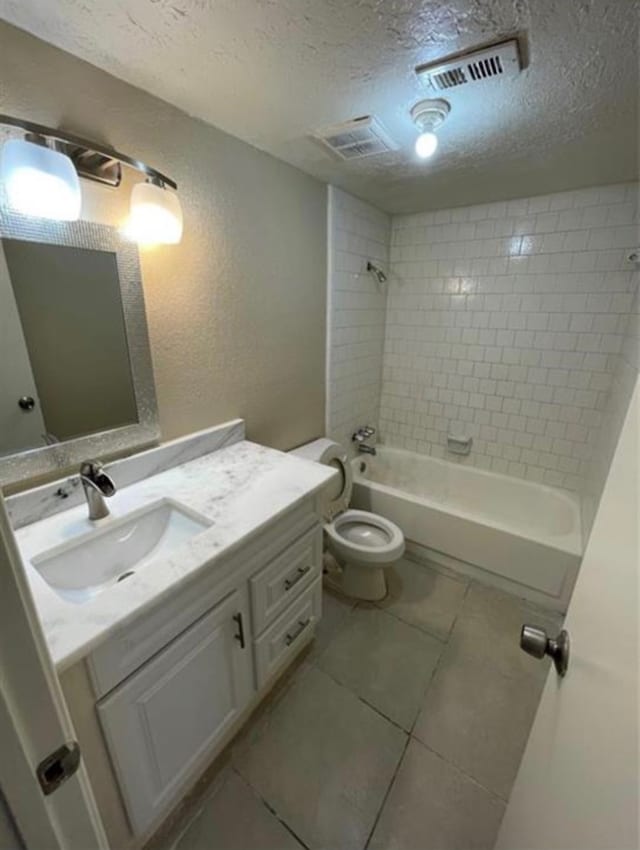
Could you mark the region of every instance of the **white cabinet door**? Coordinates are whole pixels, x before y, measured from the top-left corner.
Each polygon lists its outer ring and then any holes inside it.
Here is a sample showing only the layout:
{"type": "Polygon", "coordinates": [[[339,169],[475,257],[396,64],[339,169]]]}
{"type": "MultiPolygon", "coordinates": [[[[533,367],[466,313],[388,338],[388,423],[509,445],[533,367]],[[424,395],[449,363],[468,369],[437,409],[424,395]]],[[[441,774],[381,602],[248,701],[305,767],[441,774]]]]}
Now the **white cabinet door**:
{"type": "Polygon", "coordinates": [[[637,384],[617,447],[565,623],[571,639],[571,654],[567,674],[563,680],[551,669],[496,845],[499,850],[634,850],[638,849],[639,784],[638,755],[638,577],[640,572],[638,522],[640,503],[640,462],[638,436],[640,429],[640,396],[637,384]]]}
{"type": "Polygon", "coordinates": [[[134,830],[138,835],[166,810],[188,783],[206,764],[209,755],[229,727],[251,698],[253,682],[247,588],[234,591],[98,704],[98,711],[134,830]],[[240,641],[241,629],[245,631],[244,640],[240,641]]]}

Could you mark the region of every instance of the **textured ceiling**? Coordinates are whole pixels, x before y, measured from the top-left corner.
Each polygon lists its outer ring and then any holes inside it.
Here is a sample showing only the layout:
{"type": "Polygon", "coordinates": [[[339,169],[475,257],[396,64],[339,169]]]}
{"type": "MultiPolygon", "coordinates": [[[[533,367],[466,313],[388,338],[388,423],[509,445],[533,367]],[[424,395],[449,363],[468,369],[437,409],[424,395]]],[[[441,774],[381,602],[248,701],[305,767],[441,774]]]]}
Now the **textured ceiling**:
{"type": "Polygon", "coordinates": [[[630,179],[635,175],[637,120],[637,28],[639,4],[633,0],[317,0],[31,0],[0,0],[0,17],[322,179],[334,183],[392,212],[415,211],[630,179]],[[412,104],[429,94],[413,74],[415,65],[513,33],[521,34],[529,66],[516,79],[492,81],[484,86],[450,93],[451,115],[440,131],[440,150],[428,163],[417,162],[412,149],[416,133],[408,114],[412,104]],[[336,161],[307,135],[314,129],[365,114],[377,114],[402,148],[397,152],[348,163],[336,161]]]}

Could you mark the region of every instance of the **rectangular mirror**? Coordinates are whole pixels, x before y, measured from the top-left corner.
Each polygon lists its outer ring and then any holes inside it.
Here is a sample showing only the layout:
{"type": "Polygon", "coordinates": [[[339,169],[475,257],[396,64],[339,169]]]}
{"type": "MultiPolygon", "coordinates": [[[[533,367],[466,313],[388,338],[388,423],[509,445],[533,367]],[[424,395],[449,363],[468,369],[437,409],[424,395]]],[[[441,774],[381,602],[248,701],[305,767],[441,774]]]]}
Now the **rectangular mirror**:
{"type": "Polygon", "coordinates": [[[64,223],[28,218],[0,209],[0,484],[14,483],[91,457],[114,453],[155,441],[159,436],[147,327],[136,245],[123,239],[115,229],[85,222],[64,223]]]}

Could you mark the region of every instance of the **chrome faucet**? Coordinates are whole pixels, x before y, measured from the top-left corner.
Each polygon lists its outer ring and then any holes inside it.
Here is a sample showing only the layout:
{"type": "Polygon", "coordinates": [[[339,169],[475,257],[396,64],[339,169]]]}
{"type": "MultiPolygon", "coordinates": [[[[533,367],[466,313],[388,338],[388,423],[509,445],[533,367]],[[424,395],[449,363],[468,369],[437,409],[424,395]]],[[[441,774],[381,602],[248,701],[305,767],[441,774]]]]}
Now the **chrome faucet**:
{"type": "Polygon", "coordinates": [[[357,443],[357,448],[359,452],[376,456],[376,448],[365,443],[365,441],[374,435],[377,430],[371,426],[362,426],[356,430],[352,436],[352,441],[357,443]]]}
{"type": "Polygon", "coordinates": [[[363,443],[358,444],[358,452],[368,454],[375,456],[377,452],[376,448],[363,443]]]}
{"type": "Polygon", "coordinates": [[[89,511],[89,520],[94,521],[107,517],[110,513],[104,498],[115,495],[116,487],[110,476],[106,473],[102,464],[97,461],[84,461],[80,469],[80,477],[83,487],[89,511]]]}

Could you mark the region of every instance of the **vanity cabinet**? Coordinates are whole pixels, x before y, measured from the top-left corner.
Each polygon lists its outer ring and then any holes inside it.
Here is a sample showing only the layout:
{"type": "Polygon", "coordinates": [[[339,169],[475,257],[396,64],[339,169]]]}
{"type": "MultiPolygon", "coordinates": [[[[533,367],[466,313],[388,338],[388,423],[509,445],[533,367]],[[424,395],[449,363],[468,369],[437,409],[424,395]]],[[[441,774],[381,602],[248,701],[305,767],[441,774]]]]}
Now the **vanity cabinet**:
{"type": "Polygon", "coordinates": [[[280,556],[273,559],[261,570],[250,579],[252,614],[254,634],[258,635],[286,609],[299,593],[307,588],[321,575],[322,553],[322,530],[315,526],[297,541],[288,547],[280,556]]]}
{"type": "Polygon", "coordinates": [[[296,653],[300,645],[304,645],[307,639],[313,632],[315,625],[321,616],[322,590],[321,578],[318,578],[296,601],[292,603],[283,615],[255,641],[256,676],[258,687],[262,688],[277,671],[287,663],[288,658],[296,653]]]}
{"type": "Polygon", "coordinates": [[[215,747],[249,702],[253,692],[253,667],[248,636],[249,609],[246,587],[231,593],[99,703],[98,710],[114,766],[135,832],[140,833],[171,803],[188,778],[205,765],[215,747]]]}
{"type": "Polygon", "coordinates": [[[227,559],[215,563],[199,577],[132,622],[120,628],[90,654],[86,664],[96,702],[96,709],[114,772],[134,835],[143,837],[152,831],[237,731],[286,666],[311,639],[322,612],[322,531],[315,502],[309,499],[277,520],[227,559]]]}

